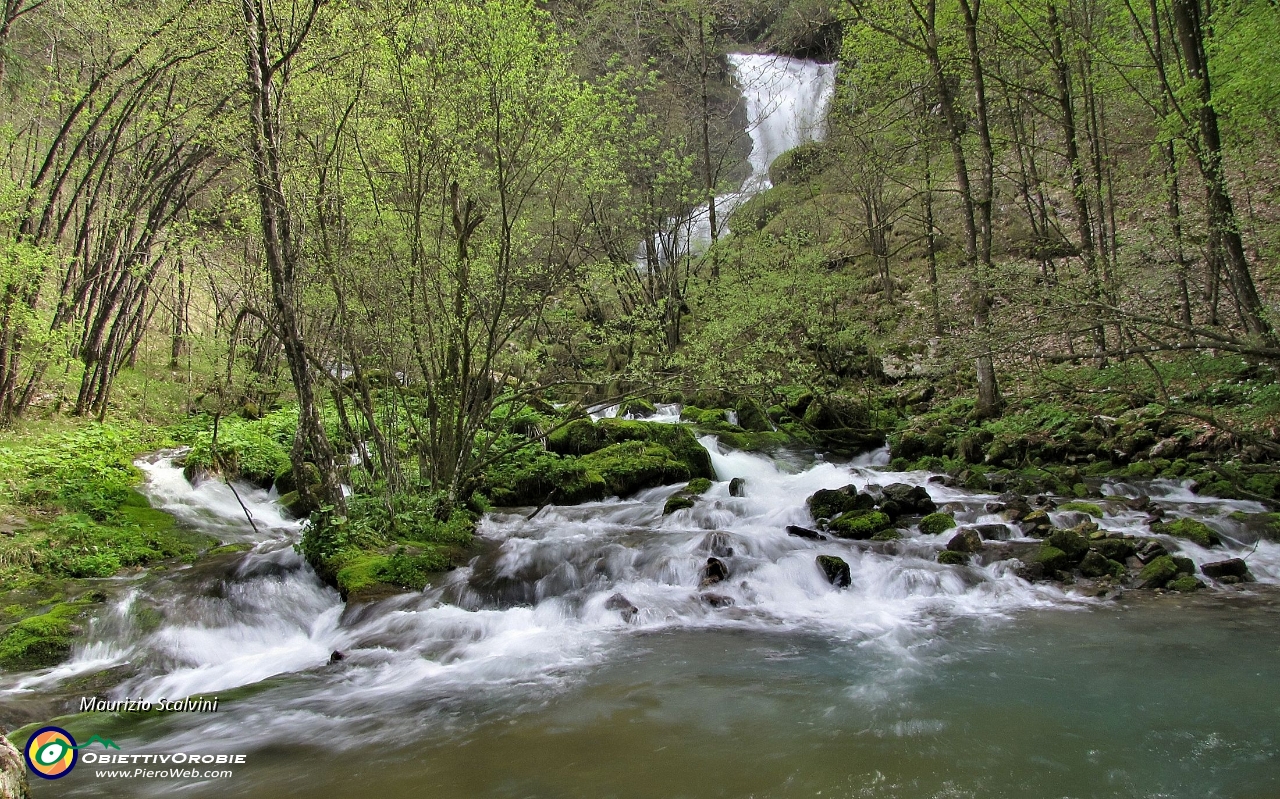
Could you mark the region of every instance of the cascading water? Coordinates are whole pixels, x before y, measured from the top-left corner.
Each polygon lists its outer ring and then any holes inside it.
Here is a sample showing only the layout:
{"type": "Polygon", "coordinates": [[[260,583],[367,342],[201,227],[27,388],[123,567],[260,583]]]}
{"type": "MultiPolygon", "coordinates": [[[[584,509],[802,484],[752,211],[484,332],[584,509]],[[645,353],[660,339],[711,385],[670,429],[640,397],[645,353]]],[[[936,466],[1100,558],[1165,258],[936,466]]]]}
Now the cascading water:
{"type": "MultiPolygon", "coordinates": [[[[1243,556],[1259,583],[1204,599],[1138,596],[1121,609],[1072,589],[1019,579],[1010,560],[947,567],[935,562],[950,533],[883,542],[815,541],[787,535],[786,525],[814,525],[804,502],[816,489],[900,482],[922,486],[962,524],[1005,524],[985,507],[996,497],[947,487],[923,473],[889,473],[883,450],[843,464],[805,453],[761,455],[729,450],[704,437],[719,479],[694,507],[663,516],[673,485],[625,499],[486,515],[479,529],[484,553],[424,592],[346,607],[291,548],[300,531],[265,491],[207,481],[192,488],[168,453],[140,461],[152,504],[240,549],[186,568],[106,581],[116,598],[84,632],[69,664],[0,683],[0,701],[72,705],[85,674],[114,674],[110,696],[156,698],[222,694],[218,713],[89,719],[128,752],[249,752],[233,780],[184,783],[186,795],[279,797],[308,795],[648,797],[663,796],[1142,796],[1275,795],[1280,691],[1267,676],[1280,638],[1271,585],[1280,584],[1280,545],[1256,538],[1232,513],[1263,511],[1256,503],[1206,499],[1171,481],[1104,485],[1102,529],[1150,536],[1145,517],[1119,498],[1143,494],[1168,515],[1200,518],[1224,536],[1226,547],[1208,550],[1178,539],[1161,540],[1197,562],[1243,556]],[[851,586],[834,588],[814,562],[821,553],[842,557],[850,566],[851,586]],[[710,556],[726,564],[727,579],[704,586],[702,570],[710,556]],[[1204,653],[1231,649],[1232,659],[1212,662],[1216,681],[1206,682],[1204,653]],[[744,478],[745,496],[729,496],[729,479],[744,478]]],[[[767,164],[781,151],[821,134],[822,110],[831,91],[832,67],[769,56],[732,56],[753,123],[752,177],[725,207],[768,185],[767,164]]],[[[104,781],[83,768],[59,783],[55,795],[169,795],[171,781],[104,781]]],[[[677,424],[679,407],[662,406],[659,420],[677,424]]],[[[1030,546],[1011,525],[1006,546],[1030,546]]]]}

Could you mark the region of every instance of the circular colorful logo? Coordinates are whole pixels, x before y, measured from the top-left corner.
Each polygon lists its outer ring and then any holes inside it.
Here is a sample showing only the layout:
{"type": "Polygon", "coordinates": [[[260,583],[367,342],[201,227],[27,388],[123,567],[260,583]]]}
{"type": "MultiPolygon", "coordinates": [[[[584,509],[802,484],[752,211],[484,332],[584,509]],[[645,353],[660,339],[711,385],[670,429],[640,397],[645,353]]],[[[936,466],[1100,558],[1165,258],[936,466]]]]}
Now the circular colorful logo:
{"type": "Polygon", "coordinates": [[[59,727],[49,726],[38,730],[28,739],[24,752],[26,762],[30,770],[38,776],[50,780],[62,777],[69,773],[77,762],[78,754],[75,741],[71,734],[59,727]]]}

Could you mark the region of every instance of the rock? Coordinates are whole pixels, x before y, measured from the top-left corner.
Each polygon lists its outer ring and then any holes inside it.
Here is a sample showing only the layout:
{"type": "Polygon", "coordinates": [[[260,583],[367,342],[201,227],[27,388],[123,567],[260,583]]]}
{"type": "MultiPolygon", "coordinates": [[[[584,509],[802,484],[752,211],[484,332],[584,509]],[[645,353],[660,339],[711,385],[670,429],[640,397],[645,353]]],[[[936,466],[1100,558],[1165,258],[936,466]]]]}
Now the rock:
{"type": "Polygon", "coordinates": [[[5,736],[0,735],[0,799],[29,799],[30,795],[25,763],[22,755],[10,742],[5,736]]]}
{"type": "Polygon", "coordinates": [[[1172,554],[1172,558],[1176,566],[1179,575],[1194,575],[1196,571],[1196,567],[1193,561],[1189,558],[1172,554]]]}
{"type": "Polygon", "coordinates": [[[883,530],[890,528],[892,524],[890,517],[880,511],[860,510],[855,510],[843,514],[831,523],[828,529],[836,536],[854,540],[866,540],[883,530]]]}
{"type": "Polygon", "coordinates": [[[332,664],[340,662],[346,659],[346,654],[340,651],[336,650],[331,653],[329,659],[329,663],[332,664]]]}
{"type": "Polygon", "coordinates": [[[970,528],[978,533],[983,540],[1008,540],[1012,538],[1012,532],[1009,527],[1003,524],[982,524],[980,525],[975,525],[970,528]]]}
{"type": "Polygon", "coordinates": [[[785,530],[789,535],[810,540],[814,540],[823,541],[828,540],[828,537],[819,532],[804,527],[793,525],[788,525],[785,530]]]}
{"type": "Polygon", "coordinates": [[[1038,561],[1034,559],[1029,562],[1024,562],[1021,567],[1015,570],[1015,574],[1021,579],[1031,582],[1043,580],[1046,576],[1046,571],[1043,565],[1038,561]]]}
{"type": "Polygon", "coordinates": [[[745,497],[745,482],[744,478],[736,477],[729,482],[729,492],[731,497],[745,497]]]}
{"type": "Polygon", "coordinates": [[[1033,510],[1021,519],[1020,528],[1023,535],[1030,537],[1044,538],[1049,536],[1054,528],[1048,513],[1044,510],[1033,510]]]}
{"type": "Polygon", "coordinates": [[[1089,550],[1089,542],[1082,534],[1074,530],[1057,530],[1048,537],[1047,544],[1062,551],[1072,566],[1081,562],[1089,550]]]}
{"type": "Polygon", "coordinates": [[[620,593],[615,593],[606,600],[605,609],[619,611],[622,619],[629,623],[633,621],[639,612],[638,608],[627,598],[620,593]]]}
{"type": "Polygon", "coordinates": [[[951,538],[946,547],[948,551],[967,553],[980,552],[983,546],[981,535],[974,529],[963,529],[951,538]]]}
{"type": "Polygon", "coordinates": [[[680,510],[693,508],[696,503],[696,499],[683,491],[680,491],[670,496],[664,505],[662,513],[665,516],[680,510]]]}
{"type": "Polygon", "coordinates": [[[713,484],[711,480],[703,477],[695,477],[686,484],[684,491],[692,495],[701,495],[710,490],[713,484]]]}
{"type": "Polygon", "coordinates": [[[848,587],[851,583],[851,576],[849,564],[840,557],[828,555],[819,555],[816,559],[816,563],[831,584],[837,588],[848,587]]]}
{"type": "Polygon", "coordinates": [[[1150,497],[1144,495],[1138,497],[1125,499],[1124,504],[1128,509],[1138,511],[1146,511],[1150,507],[1151,501],[1150,497]]]}
{"type": "Polygon", "coordinates": [[[1192,575],[1183,575],[1171,581],[1166,586],[1167,589],[1185,593],[1190,593],[1205,587],[1201,581],[1192,575]]]}
{"type": "Polygon", "coordinates": [[[969,557],[968,553],[947,549],[939,552],[937,556],[937,562],[943,565],[964,565],[968,563],[969,557]]]}
{"type": "Polygon", "coordinates": [[[1221,540],[1217,532],[1210,528],[1202,522],[1189,518],[1182,518],[1169,523],[1157,522],[1149,524],[1153,532],[1189,540],[1203,547],[1211,547],[1221,545],[1221,540]]]}
{"type": "Polygon", "coordinates": [[[1123,564],[1107,558],[1098,552],[1090,550],[1079,565],[1080,572],[1087,577],[1097,578],[1107,576],[1119,578],[1125,574],[1126,570],[1123,564]]]}
{"type": "Polygon", "coordinates": [[[1200,571],[1206,576],[1222,582],[1224,578],[1233,577],[1242,582],[1250,582],[1254,579],[1245,561],[1239,558],[1233,558],[1202,565],[1200,571]]]}
{"type": "Polygon", "coordinates": [[[704,593],[700,595],[700,599],[714,608],[723,608],[732,606],[736,603],[733,598],[725,595],[713,593],[704,593]]]}
{"type": "Polygon", "coordinates": [[[721,531],[717,531],[708,534],[703,540],[701,549],[708,552],[712,555],[719,558],[732,557],[734,553],[734,549],[731,544],[731,539],[727,533],[721,531]]]}
{"type": "Polygon", "coordinates": [[[896,501],[888,499],[883,499],[878,506],[878,510],[887,516],[892,520],[896,521],[900,517],[909,514],[910,510],[896,501]]]}
{"type": "Polygon", "coordinates": [[[1058,572],[1065,572],[1074,565],[1074,561],[1062,550],[1045,542],[1034,556],[1034,562],[1040,566],[1046,574],[1052,574],[1058,572]]]}
{"type": "Polygon", "coordinates": [[[1167,548],[1159,541],[1149,539],[1137,549],[1137,556],[1143,564],[1147,564],[1158,558],[1168,554],[1167,548]]]}
{"type": "Polygon", "coordinates": [[[882,494],[885,499],[895,502],[902,510],[902,514],[923,515],[932,513],[936,511],[936,506],[925,488],[901,483],[895,483],[887,486],[882,490],[882,494]]]}
{"type": "Polygon", "coordinates": [[[1162,588],[1178,576],[1178,568],[1172,557],[1164,555],[1153,560],[1144,567],[1139,576],[1139,588],[1147,589],[1162,588]]]}
{"type": "Polygon", "coordinates": [[[703,587],[721,582],[728,577],[729,571],[725,563],[717,557],[709,557],[702,571],[701,585],[703,587]]]}
{"type": "Polygon", "coordinates": [[[922,534],[929,535],[937,535],[956,527],[956,523],[954,518],[951,514],[936,512],[927,515],[922,519],[919,526],[922,534]]]}
{"type": "Polygon", "coordinates": [[[833,519],[842,513],[856,509],[858,494],[856,486],[851,484],[839,489],[822,489],[816,492],[808,498],[807,503],[810,512],[814,519],[833,519]]]}
{"type": "Polygon", "coordinates": [[[1130,557],[1136,555],[1136,549],[1132,541],[1126,539],[1108,538],[1090,541],[1089,545],[1091,549],[1095,550],[1107,559],[1123,563],[1130,557]]]}

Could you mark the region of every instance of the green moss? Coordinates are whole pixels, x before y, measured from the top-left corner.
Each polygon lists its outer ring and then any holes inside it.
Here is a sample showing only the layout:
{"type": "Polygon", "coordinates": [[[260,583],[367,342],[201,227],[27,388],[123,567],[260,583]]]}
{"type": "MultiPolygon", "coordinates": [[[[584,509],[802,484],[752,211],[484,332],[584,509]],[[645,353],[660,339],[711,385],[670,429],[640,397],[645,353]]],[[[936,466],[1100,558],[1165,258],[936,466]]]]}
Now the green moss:
{"type": "Polygon", "coordinates": [[[1151,528],[1154,532],[1192,541],[1200,546],[1209,547],[1220,545],[1221,540],[1218,534],[1202,522],[1189,518],[1182,518],[1169,523],[1157,522],[1151,524],[1151,528]]]}
{"type": "Polygon", "coordinates": [[[684,490],[694,494],[702,494],[708,491],[713,486],[712,481],[706,478],[699,477],[689,481],[684,490]]]}
{"type": "Polygon", "coordinates": [[[1071,569],[1074,563],[1068,555],[1060,549],[1047,543],[1042,545],[1033,557],[1034,562],[1040,563],[1047,571],[1067,571],[1071,569]]]}
{"type": "Polygon", "coordinates": [[[1190,593],[1198,590],[1204,587],[1204,584],[1197,578],[1191,575],[1183,575],[1169,582],[1166,586],[1167,589],[1180,592],[1190,593]]]}
{"type": "Polygon", "coordinates": [[[829,529],[837,536],[857,540],[863,540],[871,538],[877,533],[890,528],[892,523],[887,515],[879,511],[863,510],[855,510],[844,513],[838,518],[831,522],[829,529]]]}
{"type": "Polygon", "coordinates": [[[1070,501],[1059,506],[1059,510],[1081,512],[1096,518],[1100,518],[1104,516],[1103,510],[1096,504],[1079,501],[1070,501]]]}
{"type": "Polygon", "coordinates": [[[1178,567],[1172,557],[1166,555],[1153,560],[1143,568],[1139,576],[1142,586],[1146,588],[1154,588],[1163,587],[1178,576],[1178,567]]]}
{"type": "Polygon", "coordinates": [[[624,497],[643,489],[689,480],[692,476],[688,464],[680,460],[665,446],[641,441],[625,441],[604,448],[581,458],[582,465],[603,477],[610,493],[624,497]]]}
{"type": "Polygon", "coordinates": [[[619,406],[618,415],[621,417],[631,416],[641,418],[654,415],[657,411],[656,407],[653,403],[646,399],[640,398],[633,398],[624,402],[619,406]]]}
{"type": "Polygon", "coordinates": [[[820,489],[810,496],[806,501],[810,513],[814,519],[833,519],[842,513],[868,508],[861,508],[859,502],[859,494],[855,486],[851,484],[839,489],[820,489]]]}
{"type": "Polygon", "coordinates": [[[697,503],[694,497],[682,492],[679,492],[669,497],[664,506],[662,514],[665,516],[680,510],[692,508],[697,503]]]}
{"type": "Polygon", "coordinates": [[[1089,490],[1086,484],[1082,483],[1077,483],[1071,486],[1072,494],[1078,498],[1084,498],[1089,496],[1089,490]]]}
{"type": "Polygon", "coordinates": [[[956,523],[952,514],[937,512],[925,516],[920,523],[920,529],[923,535],[936,535],[956,527],[956,523]]]}
{"type": "Polygon", "coordinates": [[[878,532],[871,537],[871,540],[876,541],[883,541],[898,540],[902,538],[901,532],[895,529],[890,529],[878,532]]]}
{"type": "Polygon", "coordinates": [[[194,438],[184,464],[184,474],[191,480],[200,472],[212,472],[234,479],[243,479],[265,488],[271,486],[277,474],[289,464],[288,449],[278,438],[270,422],[251,421],[233,418],[220,419],[215,452],[212,430],[200,432],[194,438]]]}
{"type": "Polygon", "coordinates": [[[13,625],[0,639],[0,666],[10,670],[28,670],[52,666],[64,660],[70,654],[74,629],[73,622],[85,612],[88,602],[78,601],[58,604],[44,614],[27,617],[13,625]]]}
{"type": "Polygon", "coordinates": [[[948,550],[941,550],[937,556],[937,562],[944,565],[963,565],[968,563],[970,556],[966,553],[948,550]]]}

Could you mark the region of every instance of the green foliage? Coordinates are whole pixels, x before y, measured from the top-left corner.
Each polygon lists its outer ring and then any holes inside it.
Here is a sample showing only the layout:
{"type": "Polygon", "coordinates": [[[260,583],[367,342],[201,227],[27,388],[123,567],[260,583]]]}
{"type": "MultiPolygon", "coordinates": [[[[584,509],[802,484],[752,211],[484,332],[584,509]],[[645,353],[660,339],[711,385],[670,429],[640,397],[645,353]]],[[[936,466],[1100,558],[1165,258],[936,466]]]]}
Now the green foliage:
{"type": "Polygon", "coordinates": [[[0,667],[11,670],[28,670],[55,665],[65,659],[70,652],[74,621],[85,611],[86,602],[69,602],[56,605],[46,613],[26,618],[13,625],[0,639],[0,667]]]}
{"type": "Polygon", "coordinates": [[[259,420],[226,417],[219,420],[215,454],[212,428],[199,432],[192,437],[190,450],[186,456],[184,472],[190,479],[202,471],[223,475],[231,479],[243,479],[263,487],[271,486],[278,473],[290,466],[288,448],[297,425],[297,410],[271,413],[259,420]]]}

